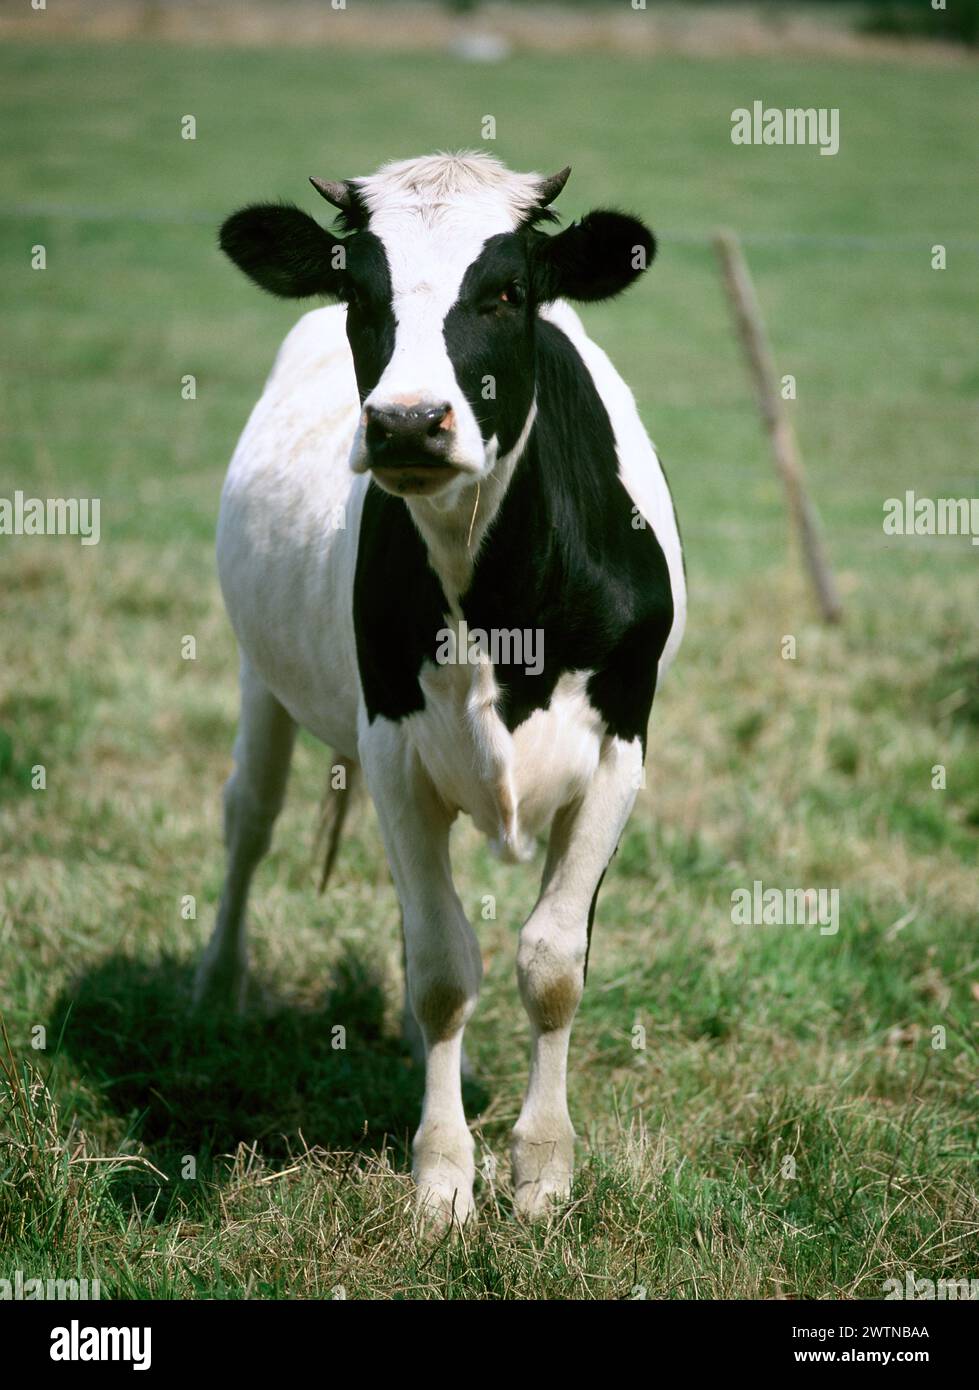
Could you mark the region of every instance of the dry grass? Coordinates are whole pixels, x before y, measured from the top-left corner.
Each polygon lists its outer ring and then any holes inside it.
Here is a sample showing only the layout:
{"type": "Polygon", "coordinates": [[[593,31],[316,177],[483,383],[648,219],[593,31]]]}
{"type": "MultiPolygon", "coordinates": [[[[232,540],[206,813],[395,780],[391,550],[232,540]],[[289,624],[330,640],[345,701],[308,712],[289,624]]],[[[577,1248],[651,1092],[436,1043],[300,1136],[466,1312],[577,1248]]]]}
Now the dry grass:
{"type": "MultiPolygon", "coordinates": [[[[86,1273],[117,1294],[325,1297],[635,1297],[867,1296],[907,1267],[939,1276],[968,1272],[979,1253],[972,1096],[976,1058],[967,987],[974,972],[975,793],[931,793],[928,772],[938,754],[960,770],[975,763],[969,727],[914,705],[925,662],[933,672],[967,594],[920,585],[903,642],[895,643],[887,706],[868,696],[882,672],[871,634],[877,614],[851,595],[849,625],[836,633],[798,624],[799,660],[781,661],[779,611],[805,607],[795,585],[772,574],[735,602],[703,593],[686,652],[659,704],[650,780],[612,872],[599,911],[590,981],[574,1043],[573,1107],[584,1139],[575,1199],[551,1229],[528,1233],[510,1218],[506,1147],[524,1071],[524,1023],[513,978],[514,930],[531,901],[534,872],[495,865],[470,829],[460,826],[454,849],[464,902],[496,896],[497,920],[479,923],[488,979],[469,1041],[480,1079],[468,1092],[481,1166],[479,1223],[461,1239],[434,1248],[414,1229],[404,1163],[421,1083],[398,1044],[397,916],[369,806],[360,807],[329,898],[315,899],[311,855],[316,797],[326,758],[310,741],[300,746],[293,792],[257,890],[253,915],[256,987],[248,1018],[195,1027],[186,1014],[190,966],[221,877],[217,790],[226,768],[233,716],[232,651],[215,588],[196,581],[203,560],[164,554],[148,577],[136,551],[81,583],[56,541],[3,575],[28,574],[45,625],[57,607],[69,636],[66,670],[88,674],[86,727],[59,727],[63,745],[47,792],[9,795],[1,813],[7,845],[3,924],[18,964],[5,985],[12,1042],[0,1226],[22,1268],[71,1273],[80,1248],[86,1273]],[[731,925],[729,888],[753,879],[841,886],[840,935],[731,925]],[[199,669],[159,657],[188,628],[207,635],[199,669]],[[46,1023],[49,1056],[64,1033],[49,1093],[43,1054],[30,1053],[30,1027],[46,1023]],[[941,834],[904,818],[943,794],[941,834]],[[200,921],[181,921],[178,900],[196,894],[200,921]],[[336,1024],[346,1028],[347,1051],[330,1050],[336,1024]],[[932,1051],[934,1025],[948,1029],[947,1049],[932,1051]]],[[[73,698],[43,662],[0,705],[21,731],[17,749],[43,743],[73,698]]]]}

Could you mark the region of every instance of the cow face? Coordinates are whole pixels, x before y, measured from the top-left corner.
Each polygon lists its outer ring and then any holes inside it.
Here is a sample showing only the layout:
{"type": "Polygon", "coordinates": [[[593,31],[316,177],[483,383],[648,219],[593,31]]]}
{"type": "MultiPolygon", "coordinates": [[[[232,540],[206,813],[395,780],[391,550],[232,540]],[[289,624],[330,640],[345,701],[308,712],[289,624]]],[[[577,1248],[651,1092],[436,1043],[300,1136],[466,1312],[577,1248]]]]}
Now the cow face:
{"type": "Polygon", "coordinates": [[[535,325],[539,306],[560,297],[582,300],[605,299],[623,290],[650,263],[655,249],[651,233],[638,220],[615,212],[595,211],[563,232],[546,236],[539,224],[555,220],[546,207],[564,185],[569,169],[549,179],[511,172],[487,155],[436,156],[387,166],[374,176],[335,185],[312,179],[319,192],[340,210],[339,231],[327,232],[298,208],[266,205],[245,208],[228,219],[221,230],[221,248],[260,286],[281,296],[327,295],[347,305],[346,327],[363,408],[350,462],[356,472],[370,471],[380,486],[396,495],[429,495],[448,505],[465,483],[486,477],[526,436],[534,411],[535,325]]]}

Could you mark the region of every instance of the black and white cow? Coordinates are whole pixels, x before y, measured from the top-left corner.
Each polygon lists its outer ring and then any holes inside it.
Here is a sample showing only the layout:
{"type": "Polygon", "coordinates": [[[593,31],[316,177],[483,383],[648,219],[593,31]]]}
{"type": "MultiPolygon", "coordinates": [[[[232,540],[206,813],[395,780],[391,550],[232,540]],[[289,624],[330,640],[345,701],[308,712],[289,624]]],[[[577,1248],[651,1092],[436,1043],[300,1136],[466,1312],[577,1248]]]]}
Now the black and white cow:
{"type": "Polygon", "coordinates": [[[524,859],[549,835],[540,895],[520,934],[516,967],[532,1034],[530,1079],[511,1147],[517,1211],[534,1217],[571,1189],[574,1137],[565,1095],[569,1035],[583,986],[596,894],[640,787],[653,691],[680,643],[686,606],[681,546],[667,483],[629,390],[565,300],[606,300],[631,284],[654,256],[654,237],[636,218],[601,210],[558,232],[548,206],[568,177],[513,173],[485,154],[458,154],[391,163],[372,176],[316,187],[341,213],[334,232],[293,206],[257,205],[233,214],[221,229],[221,247],[258,285],[282,297],[326,296],[340,303],[308,312],[290,332],[237,447],[223,492],[218,537],[220,583],[241,650],[241,721],[225,798],[228,871],[216,927],[197,976],[198,1000],[243,996],[246,964],[244,913],[248,886],[281,805],[296,727],[304,726],[365,773],[403,913],[408,995],[424,1043],[426,1099],[412,1150],[420,1209],[465,1220],[473,1210],[474,1149],[461,1098],[462,1033],[476,1003],[482,969],[478,942],[454,888],[449,859],[449,826],[463,810],[508,859],[524,859]]]}

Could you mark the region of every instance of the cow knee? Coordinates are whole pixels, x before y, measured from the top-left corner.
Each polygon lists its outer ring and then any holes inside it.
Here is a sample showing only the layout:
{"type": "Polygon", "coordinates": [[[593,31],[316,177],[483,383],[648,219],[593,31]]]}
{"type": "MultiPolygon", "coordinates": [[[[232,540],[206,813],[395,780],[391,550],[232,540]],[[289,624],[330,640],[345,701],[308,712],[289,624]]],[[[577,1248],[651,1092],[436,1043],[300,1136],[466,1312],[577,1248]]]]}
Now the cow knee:
{"type": "Polygon", "coordinates": [[[524,1005],[532,1024],[543,1034],[570,1027],[583,992],[585,940],[579,942],[576,934],[528,924],[521,935],[517,961],[519,986],[524,1005]]]}
{"type": "Polygon", "coordinates": [[[409,972],[409,992],[412,1008],[426,1042],[430,1045],[453,1037],[463,1029],[474,1009],[479,989],[481,971],[474,970],[468,962],[448,960],[440,962],[440,968],[434,972],[409,972]]]}
{"type": "Polygon", "coordinates": [[[435,980],[426,982],[419,990],[417,1000],[414,1005],[415,1015],[426,1039],[430,1042],[440,1041],[453,1036],[465,1025],[472,1008],[472,1000],[462,985],[452,980],[435,980]]]}
{"type": "Polygon", "coordinates": [[[249,789],[237,773],[233,773],[225,785],[223,801],[225,842],[230,850],[250,860],[258,860],[266,853],[270,845],[273,825],[282,805],[282,795],[262,796],[249,789]]]}
{"type": "Polygon", "coordinates": [[[425,955],[420,959],[412,952],[410,930],[406,935],[408,962],[408,992],[412,1010],[428,1045],[451,1038],[462,1030],[474,1010],[481,982],[482,964],[475,939],[467,925],[466,932],[448,942],[443,941],[437,957],[425,955]]]}

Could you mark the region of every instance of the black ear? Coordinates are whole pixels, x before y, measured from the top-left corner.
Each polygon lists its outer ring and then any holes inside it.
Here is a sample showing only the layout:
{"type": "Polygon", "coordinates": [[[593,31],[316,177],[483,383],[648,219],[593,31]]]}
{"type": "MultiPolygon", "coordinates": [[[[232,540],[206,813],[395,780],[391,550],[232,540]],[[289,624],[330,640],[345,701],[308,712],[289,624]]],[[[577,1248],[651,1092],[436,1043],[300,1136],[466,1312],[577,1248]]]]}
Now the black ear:
{"type": "Polygon", "coordinates": [[[345,279],[345,248],[343,238],[327,232],[310,216],[295,206],[265,204],[246,207],[229,217],[221,227],[219,241],[221,249],[260,287],[277,296],[299,298],[317,295],[342,296],[345,279]]]}
{"type": "Polygon", "coordinates": [[[655,255],[656,245],[652,232],[638,219],[615,211],[596,210],[557,235],[541,238],[536,251],[537,297],[545,302],[561,297],[582,301],[597,301],[615,296],[630,285],[651,263],[655,255]]]}

